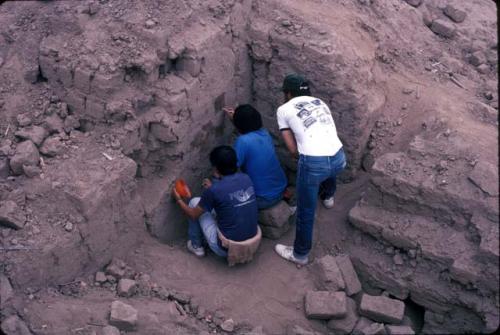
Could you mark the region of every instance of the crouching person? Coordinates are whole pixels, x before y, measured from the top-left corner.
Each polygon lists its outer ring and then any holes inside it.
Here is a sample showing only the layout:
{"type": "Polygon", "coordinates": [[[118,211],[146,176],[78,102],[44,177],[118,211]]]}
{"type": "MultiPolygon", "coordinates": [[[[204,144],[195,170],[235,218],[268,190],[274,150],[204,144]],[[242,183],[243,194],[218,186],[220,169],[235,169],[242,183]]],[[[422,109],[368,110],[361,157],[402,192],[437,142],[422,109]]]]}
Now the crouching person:
{"type": "Polygon", "coordinates": [[[207,242],[209,248],[218,256],[227,257],[229,265],[247,262],[251,260],[260,243],[261,233],[257,223],[258,215],[257,204],[253,185],[248,175],[238,172],[236,152],[228,146],[218,146],[210,154],[210,161],[214,170],[213,174],[217,181],[213,183],[207,179],[203,180],[204,191],[201,196],[193,198],[187,204],[186,201],[191,197],[190,193],[185,200],[173,188],[172,193],[181,209],[189,217],[189,227],[188,232],[189,238],[187,246],[188,250],[197,256],[201,257],[205,255],[203,240],[207,242]]]}

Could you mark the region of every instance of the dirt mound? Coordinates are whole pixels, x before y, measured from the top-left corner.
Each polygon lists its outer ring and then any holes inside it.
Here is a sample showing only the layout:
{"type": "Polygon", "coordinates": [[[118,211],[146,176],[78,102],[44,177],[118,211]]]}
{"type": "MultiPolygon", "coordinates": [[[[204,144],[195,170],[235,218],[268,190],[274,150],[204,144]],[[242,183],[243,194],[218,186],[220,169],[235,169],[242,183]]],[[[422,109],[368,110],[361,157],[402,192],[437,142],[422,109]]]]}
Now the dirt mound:
{"type": "MultiPolygon", "coordinates": [[[[170,200],[168,191],[176,177],[181,176],[198,192],[200,180],[209,170],[207,154],[214,145],[231,142],[233,128],[220,109],[224,106],[250,102],[257,106],[276,143],[278,153],[293,186],[296,162],[290,159],[280,141],[274,113],[282,101],[281,82],[287,72],[305,73],[315,94],[330,105],[349,163],[333,211],[319,211],[315,255],[349,252],[367,294],[382,293],[418,305],[425,315],[422,326],[425,333],[493,331],[498,327],[499,308],[498,273],[498,66],[495,3],[486,1],[397,0],[383,1],[262,0],[158,1],[97,0],[76,2],[43,1],[3,3],[0,7],[0,237],[2,284],[2,326],[23,328],[24,321],[34,333],[66,333],[76,329],[83,334],[102,331],[118,282],[94,287],[94,275],[115,257],[125,258],[137,270],[151,275],[162,287],[175,288],[205,299],[205,309],[222,310],[235,322],[235,331],[245,333],[262,324],[269,333],[327,331],[327,322],[305,320],[301,300],[317,279],[303,271],[280,265],[268,241],[254,263],[233,272],[214,260],[194,271],[191,258],[182,249],[186,229],[183,218],[170,200]],[[78,291],[82,281],[93,288],[83,295],[68,297],[60,287],[78,291]],[[281,274],[297,279],[298,286],[278,278],[281,274]],[[213,292],[197,287],[199,275],[213,292]],[[150,235],[174,247],[157,243],[150,235]],[[60,312],[66,317],[55,322],[60,312]]],[[[136,333],[162,332],[161,322],[176,324],[178,332],[228,331],[213,323],[196,321],[196,314],[178,307],[173,300],[134,295],[130,306],[140,311],[136,333]],[[169,305],[160,316],[150,314],[169,305]],[[186,319],[176,319],[183,309],[186,319]]]]}

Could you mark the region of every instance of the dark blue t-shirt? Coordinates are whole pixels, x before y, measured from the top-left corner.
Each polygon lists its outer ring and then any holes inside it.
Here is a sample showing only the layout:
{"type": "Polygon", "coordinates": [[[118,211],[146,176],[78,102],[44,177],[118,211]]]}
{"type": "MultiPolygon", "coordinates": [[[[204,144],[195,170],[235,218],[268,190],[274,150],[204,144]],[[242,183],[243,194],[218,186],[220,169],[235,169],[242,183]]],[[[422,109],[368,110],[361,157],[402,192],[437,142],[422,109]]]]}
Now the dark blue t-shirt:
{"type": "Polygon", "coordinates": [[[256,196],[270,200],[275,199],[283,193],[287,185],[287,179],[283,170],[275,153],[274,144],[270,135],[266,129],[262,128],[261,129],[241,135],[237,138],[234,146],[238,159],[238,164],[243,172],[249,175],[254,185],[256,196]]]}
{"type": "Polygon", "coordinates": [[[217,225],[219,229],[225,237],[234,241],[243,241],[255,236],[257,232],[257,227],[258,211],[253,184],[248,175],[239,172],[232,175],[225,176],[203,192],[199,205],[205,210],[209,212],[215,209],[217,217],[217,225]]]}

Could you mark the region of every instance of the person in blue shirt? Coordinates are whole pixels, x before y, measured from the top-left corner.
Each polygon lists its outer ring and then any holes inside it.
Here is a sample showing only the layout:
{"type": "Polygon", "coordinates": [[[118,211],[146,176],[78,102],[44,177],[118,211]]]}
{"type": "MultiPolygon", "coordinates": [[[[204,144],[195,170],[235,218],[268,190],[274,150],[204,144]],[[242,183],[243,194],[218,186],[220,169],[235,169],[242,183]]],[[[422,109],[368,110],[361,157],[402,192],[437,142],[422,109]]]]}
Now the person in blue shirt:
{"type": "Polygon", "coordinates": [[[234,148],[237,154],[238,164],[242,172],[248,174],[254,185],[258,209],[264,209],[269,208],[275,205],[283,198],[283,194],[287,186],[287,179],[276,155],[273,141],[268,131],[263,127],[261,115],[255,108],[248,104],[244,104],[238,106],[234,111],[228,107],[224,109],[233,123],[240,135],[237,138],[234,144],[234,148]]]}
{"type": "Polygon", "coordinates": [[[173,187],[172,194],[182,211],[189,217],[188,238],[187,247],[189,251],[200,257],[206,255],[202,243],[204,237],[210,249],[218,256],[227,257],[227,249],[222,246],[218,234],[218,229],[226,239],[239,242],[247,240],[256,236],[258,231],[257,225],[258,213],[254,187],[249,176],[238,171],[236,152],[229,146],[218,146],[210,152],[210,161],[213,168],[213,175],[217,181],[213,183],[208,179],[203,180],[204,191],[200,197],[193,198],[187,203],[191,196],[189,191],[184,200],[173,187]]]}

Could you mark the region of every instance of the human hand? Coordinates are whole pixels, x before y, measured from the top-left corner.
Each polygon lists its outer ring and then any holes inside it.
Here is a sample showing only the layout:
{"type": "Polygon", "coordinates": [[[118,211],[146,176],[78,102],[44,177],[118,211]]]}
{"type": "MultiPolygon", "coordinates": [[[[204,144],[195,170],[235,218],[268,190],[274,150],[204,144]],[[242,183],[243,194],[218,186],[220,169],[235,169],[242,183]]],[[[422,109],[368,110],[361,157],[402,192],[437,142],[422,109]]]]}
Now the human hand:
{"type": "Polygon", "coordinates": [[[188,187],[186,186],[185,190],[186,194],[180,195],[178,191],[176,189],[175,184],[174,187],[172,189],[172,196],[176,201],[181,200],[187,200],[191,198],[192,196],[192,195],[188,187]]]}
{"type": "Polygon", "coordinates": [[[224,107],[222,110],[225,112],[228,117],[232,120],[234,116],[234,108],[230,107],[224,107]]]}
{"type": "Polygon", "coordinates": [[[173,198],[174,198],[176,202],[177,201],[181,200],[182,198],[179,194],[175,188],[175,185],[172,189],[171,194],[173,198]]]}
{"type": "Polygon", "coordinates": [[[212,185],[212,183],[210,179],[206,178],[204,180],[203,178],[202,185],[205,189],[206,189],[210,188],[212,185]]]}

